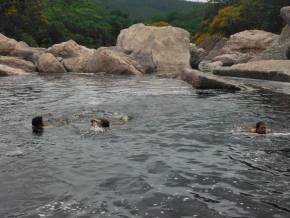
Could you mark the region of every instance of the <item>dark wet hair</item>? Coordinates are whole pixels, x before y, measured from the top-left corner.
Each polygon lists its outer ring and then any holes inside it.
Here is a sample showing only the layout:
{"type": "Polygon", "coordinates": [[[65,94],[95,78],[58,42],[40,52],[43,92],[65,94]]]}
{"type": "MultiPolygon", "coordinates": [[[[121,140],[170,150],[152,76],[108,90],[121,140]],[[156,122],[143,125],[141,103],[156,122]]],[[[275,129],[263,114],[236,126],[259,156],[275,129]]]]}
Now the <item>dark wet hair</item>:
{"type": "Polygon", "coordinates": [[[109,128],[110,127],[110,123],[107,119],[103,118],[98,118],[96,119],[91,119],[91,123],[96,122],[100,121],[99,122],[100,126],[104,128],[109,128]]]}
{"type": "Polygon", "coordinates": [[[32,120],[32,126],[38,128],[42,128],[43,126],[43,118],[40,116],[36,116],[38,117],[34,117],[32,120]]]}
{"type": "Polygon", "coordinates": [[[101,122],[101,126],[105,128],[109,128],[110,126],[110,122],[106,119],[101,118],[100,120],[101,122]]]}
{"type": "Polygon", "coordinates": [[[262,121],[260,121],[256,123],[256,129],[261,127],[262,125],[266,126],[266,123],[262,121]]]}

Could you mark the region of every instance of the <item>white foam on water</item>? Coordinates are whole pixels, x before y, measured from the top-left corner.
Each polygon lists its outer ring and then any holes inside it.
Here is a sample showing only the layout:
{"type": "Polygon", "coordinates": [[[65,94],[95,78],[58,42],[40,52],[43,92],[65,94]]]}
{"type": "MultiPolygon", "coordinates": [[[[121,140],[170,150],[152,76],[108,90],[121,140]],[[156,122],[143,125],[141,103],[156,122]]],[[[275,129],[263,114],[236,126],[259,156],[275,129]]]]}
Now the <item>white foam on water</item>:
{"type": "Polygon", "coordinates": [[[18,149],[15,149],[17,150],[7,152],[6,155],[8,157],[15,157],[24,156],[24,152],[22,150],[18,149]]]}

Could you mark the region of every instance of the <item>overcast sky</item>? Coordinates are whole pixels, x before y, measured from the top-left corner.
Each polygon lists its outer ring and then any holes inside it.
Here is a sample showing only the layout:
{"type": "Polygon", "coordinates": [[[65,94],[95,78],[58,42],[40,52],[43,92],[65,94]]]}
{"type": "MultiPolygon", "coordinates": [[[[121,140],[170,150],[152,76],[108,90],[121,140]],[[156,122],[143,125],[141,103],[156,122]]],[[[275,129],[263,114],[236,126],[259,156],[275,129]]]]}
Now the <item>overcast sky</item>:
{"type": "Polygon", "coordinates": [[[188,1],[201,2],[206,2],[208,0],[185,0],[188,1]]]}

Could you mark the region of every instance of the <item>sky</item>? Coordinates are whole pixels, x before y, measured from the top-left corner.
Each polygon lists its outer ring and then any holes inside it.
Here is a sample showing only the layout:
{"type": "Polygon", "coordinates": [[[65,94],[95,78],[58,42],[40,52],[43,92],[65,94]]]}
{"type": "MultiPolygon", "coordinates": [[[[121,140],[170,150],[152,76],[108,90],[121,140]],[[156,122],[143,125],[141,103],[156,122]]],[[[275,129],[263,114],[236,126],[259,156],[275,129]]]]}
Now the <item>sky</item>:
{"type": "Polygon", "coordinates": [[[199,2],[206,2],[208,0],[186,0],[186,1],[199,2]]]}

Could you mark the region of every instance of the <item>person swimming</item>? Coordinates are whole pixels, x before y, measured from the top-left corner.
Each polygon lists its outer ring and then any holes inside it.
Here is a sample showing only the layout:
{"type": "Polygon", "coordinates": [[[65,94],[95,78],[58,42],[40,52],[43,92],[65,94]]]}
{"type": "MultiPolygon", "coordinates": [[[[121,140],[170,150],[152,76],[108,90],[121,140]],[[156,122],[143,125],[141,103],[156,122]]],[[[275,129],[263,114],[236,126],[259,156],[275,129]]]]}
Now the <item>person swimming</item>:
{"type": "Polygon", "coordinates": [[[42,117],[41,116],[36,116],[38,117],[34,117],[32,120],[32,127],[33,133],[40,135],[43,133],[43,128],[44,130],[45,126],[47,126],[44,122],[42,117]]]}
{"type": "Polygon", "coordinates": [[[91,119],[91,126],[92,130],[96,131],[97,132],[104,132],[110,128],[110,124],[109,120],[108,120],[104,118],[95,118],[91,119]]]}
{"type": "Polygon", "coordinates": [[[33,133],[40,134],[44,132],[42,131],[46,128],[58,127],[62,126],[69,123],[68,122],[68,121],[64,119],[58,119],[54,122],[50,121],[44,121],[42,116],[37,116],[33,118],[31,123],[32,125],[32,127],[33,133]]]}
{"type": "Polygon", "coordinates": [[[259,134],[266,134],[272,132],[271,129],[268,129],[267,126],[266,122],[262,121],[258,121],[260,122],[257,122],[255,128],[245,128],[244,131],[247,132],[259,134]]]}

